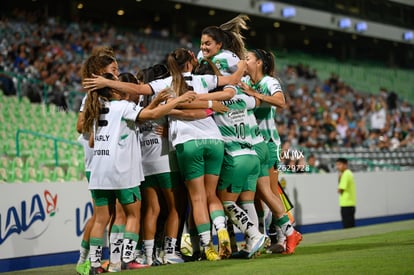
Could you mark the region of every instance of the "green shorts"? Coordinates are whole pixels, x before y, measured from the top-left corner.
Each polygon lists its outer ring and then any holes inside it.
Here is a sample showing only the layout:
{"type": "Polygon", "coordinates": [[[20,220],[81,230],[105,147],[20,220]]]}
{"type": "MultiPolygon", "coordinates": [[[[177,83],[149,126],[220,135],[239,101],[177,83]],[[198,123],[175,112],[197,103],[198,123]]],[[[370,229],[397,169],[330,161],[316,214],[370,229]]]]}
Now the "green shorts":
{"type": "Polygon", "coordinates": [[[235,193],[238,194],[244,191],[256,191],[256,186],[260,168],[260,163],[259,158],[255,155],[242,155],[233,157],[226,154],[224,157],[223,165],[219,180],[218,189],[221,190],[226,190],[231,193],[235,193]]]}
{"type": "Polygon", "coordinates": [[[87,179],[87,180],[89,184],[90,179],[91,171],[85,171],[85,175],[87,179]]]}
{"type": "Polygon", "coordinates": [[[157,187],[165,189],[171,188],[175,188],[179,185],[180,176],[178,172],[168,172],[164,173],[147,176],[145,176],[145,179],[143,183],[142,181],[141,188],[155,187],[153,188],[157,187]]]}
{"type": "Polygon", "coordinates": [[[114,205],[117,199],[123,205],[129,204],[141,199],[140,189],[137,185],[136,187],[132,187],[127,189],[115,190],[90,190],[91,194],[96,206],[114,205]]]}
{"type": "Polygon", "coordinates": [[[269,150],[267,145],[264,141],[254,145],[254,148],[258,156],[260,163],[260,168],[259,177],[269,176],[269,166],[268,168],[269,162],[269,150]]]}
{"type": "Polygon", "coordinates": [[[224,151],[224,145],[223,141],[214,139],[208,139],[204,140],[193,140],[185,142],[186,143],[176,145],[176,150],[177,158],[180,170],[183,176],[186,181],[208,174],[213,175],[219,175],[223,161],[224,151]]]}
{"type": "Polygon", "coordinates": [[[269,152],[269,156],[268,169],[269,169],[273,167],[277,167],[279,163],[280,150],[280,146],[278,146],[271,140],[267,142],[267,144],[269,152]]]}

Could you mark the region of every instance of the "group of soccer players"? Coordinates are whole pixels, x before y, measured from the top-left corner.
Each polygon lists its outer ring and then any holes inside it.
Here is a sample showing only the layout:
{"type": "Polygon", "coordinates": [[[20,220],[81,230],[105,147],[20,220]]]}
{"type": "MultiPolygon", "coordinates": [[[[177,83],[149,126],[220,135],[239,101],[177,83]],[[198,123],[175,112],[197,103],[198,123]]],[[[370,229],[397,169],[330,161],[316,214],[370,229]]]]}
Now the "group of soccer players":
{"type": "Polygon", "coordinates": [[[209,26],[202,31],[200,51],[196,57],[189,49],[176,49],[167,56],[168,76],[148,74],[138,81],[133,75],[119,74],[113,51],[103,48],[95,51],[83,64],[82,74],[83,86],[88,92],[84,99],[79,115],[77,129],[82,134],[79,139],[84,145],[87,176],[94,205],[94,214],[86,226],[77,269],[78,274],[96,274],[159,265],[185,262],[177,250],[183,223],[187,224],[193,248],[192,259],[205,258],[212,261],[234,257],[249,258],[265,247],[271,252],[292,254],[303,237],[294,229],[277,190],[277,164],[280,141],[275,124],[276,108],[285,108],[285,100],[281,86],[275,75],[275,61],[272,53],[261,49],[245,50],[241,29],[246,29],[247,16],[240,15],[219,26],[209,26]],[[105,229],[110,225],[109,240],[110,256],[108,269],[101,264],[105,229]],[[234,240],[234,225],[245,235],[246,245],[240,251],[234,240]],[[265,205],[272,212],[272,221],[266,226],[263,221],[265,205]],[[212,225],[218,236],[218,252],[212,242],[212,225]],[[162,258],[155,250],[157,239],[163,243],[162,258]],[[276,236],[270,242],[268,235],[276,236]],[[166,212],[164,219],[159,216],[166,212]]]}

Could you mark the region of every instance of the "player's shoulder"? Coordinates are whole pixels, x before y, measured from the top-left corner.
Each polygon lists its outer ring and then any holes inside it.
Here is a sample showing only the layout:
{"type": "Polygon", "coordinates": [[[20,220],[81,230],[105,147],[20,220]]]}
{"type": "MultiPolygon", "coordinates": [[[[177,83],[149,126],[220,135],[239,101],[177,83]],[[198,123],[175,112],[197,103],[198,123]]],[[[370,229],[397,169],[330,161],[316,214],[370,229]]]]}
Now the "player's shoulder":
{"type": "Polygon", "coordinates": [[[277,78],[270,76],[265,76],[264,78],[264,82],[265,82],[267,86],[270,91],[281,91],[283,90],[280,82],[277,78]]]}

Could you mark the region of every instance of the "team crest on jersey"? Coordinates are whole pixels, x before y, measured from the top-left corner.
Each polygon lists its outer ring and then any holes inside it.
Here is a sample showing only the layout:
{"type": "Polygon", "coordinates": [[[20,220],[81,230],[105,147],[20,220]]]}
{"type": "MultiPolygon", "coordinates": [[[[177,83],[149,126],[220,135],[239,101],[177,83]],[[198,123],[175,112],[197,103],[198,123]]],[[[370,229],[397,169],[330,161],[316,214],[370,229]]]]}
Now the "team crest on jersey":
{"type": "Polygon", "coordinates": [[[222,66],[221,65],[220,60],[216,60],[215,63],[216,66],[218,70],[221,70],[222,66]]]}

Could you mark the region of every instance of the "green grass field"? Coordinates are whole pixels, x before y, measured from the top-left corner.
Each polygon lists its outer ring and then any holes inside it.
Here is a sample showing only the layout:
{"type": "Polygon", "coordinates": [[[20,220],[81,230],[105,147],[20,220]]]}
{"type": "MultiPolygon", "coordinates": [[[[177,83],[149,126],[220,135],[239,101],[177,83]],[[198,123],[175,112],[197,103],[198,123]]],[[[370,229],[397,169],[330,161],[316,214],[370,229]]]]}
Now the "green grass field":
{"type": "MultiPolygon", "coordinates": [[[[398,222],[353,228],[354,229],[328,231],[317,233],[305,234],[302,242],[294,255],[262,255],[250,260],[225,260],[217,262],[210,262],[206,261],[156,267],[132,271],[123,271],[122,274],[196,274],[212,274],[216,275],[227,274],[307,274],[414,274],[414,220],[398,222]]],[[[52,267],[5,273],[3,274],[76,274],[74,265],[65,265],[52,267]]]]}

